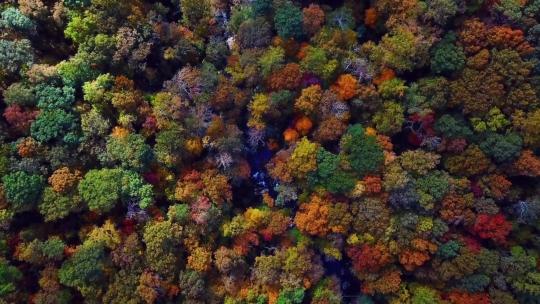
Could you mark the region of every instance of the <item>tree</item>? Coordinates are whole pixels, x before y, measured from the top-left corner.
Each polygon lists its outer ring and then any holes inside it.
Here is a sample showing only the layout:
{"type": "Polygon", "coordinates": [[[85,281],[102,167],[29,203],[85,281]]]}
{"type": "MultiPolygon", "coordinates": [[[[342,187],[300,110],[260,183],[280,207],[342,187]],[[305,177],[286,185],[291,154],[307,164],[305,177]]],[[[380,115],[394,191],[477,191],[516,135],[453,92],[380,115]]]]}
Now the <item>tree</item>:
{"type": "Polygon", "coordinates": [[[489,134],[484,141],[480,143],[479,147],[489,156],[493,158],[497,163],[502,163],[511,161],[517,158],[521,151],[523,142],[522,138],[518,135],[514,133],[511,133],[506,135],[494,134],[489,134]]]}
{"type": "Polygon", "coordinates": [[[506,243],[506,238],[510,232],[512,228],[512,224],[506,220],[503,214],[489,215],[485,214],[481,214],[477,216],[477,217],[473,228],[474,232],[484,239],[492,239],[497,243],[502,244],[506,243]]]}
{"type": "Polygon", "coordinates": [[[95,108],[102,109],[106,107],[112,98],[112,94],[110,91],[114,84],[114,78],[109,74],[100,74],[95,80],[86,82],[82,85],[84,100],[91,103],[95,108]]]}
{"type": "Polygon", "coordinates": [[[327,151],[323,148],[320,148],[317,153],[317,170],[309,175],[308,179],[311,185],[319,185],[323,187],[331,193],[340,193],[347,194],[355,187],[356,181],[351,173],[346,171],[341,168],[341,164],[342,160],[339,155],[331,154],[333,153],[327,151]]]}
{"type": "Polygon", "coordinates": [[[467,125],[465,121],[460,117],[455,117],[448,114],[445,114],[439,118],[436,122],[434,126],[435,130],[441,133],[446,137],[450,139],[460,138],[464,138],[466,139],[470,137],[473,133],[467,125]]]}
{"type": "Polygon", "coordinates": [[[3,11],[0,16],[1,17],[0,22],[0,28],[5,28],[12,29],[23,32],[28,32],[35,28],[35,25],[33,21],[22,13],[19,9],[13,7],[9,7],[3,11]]]}
{"type": "Polygon", "coordinates": [[[460,47],[455,45],[456,38],[455,34],[447,34],[431,51],[431,68],[435,73],[439,73],[443,74],[448,73],[452,73],[460,70],[464,67],[465,63],[465,55],[463,51],[460,47]]]}
{"type": "Polygon", "coordinates": [[[329,57],[327,53],[324,49],[316,47],[308,46],[305,52],[305,56],[301,60],[300,64],[303,70],[311,72],[314,74],[319,76],[326,80],[331,78],[338,66],[337,60],[328,58],[329,57]]]}
{"type": "Polygon", "coordinates": [[[279,304],[299,304],[303,302],[305,292],[303,288],[300,288],[291,290],[285,289],[280,292],[276,303],[279,304]]]}
{"type": "Polygon", "coordinates": [[[237,33],[238,43],[240,47],[244,49],[253,48],[262,48],[266,47],[270,43],[271,37],[271,28],[267,21],[263,17],[259,17],[255,19],[249,19],[243,22],[240,26],[237,33]]]}
{"type": "Polygon", "coordinates": [[[303,232],[311,235],[315,235],[323,237],[329,232],[328,217],[330,209],[330,204],[326,199],[313,195],[309,202],[301,204],[294,220],[298,228],[303,232]]]}
{"type": "Polygon", "coordinates": [[[381,268],[385,266],[391,262],[391,256],[387,249],[384,245],[380,244],[368,245],[370,244],[363,244],[365,245],[352,247],[347,250],[347,255],[351,258],[353,265],[354,270],[359,273],[379,272],[381,268]]]}
{"type": "Polygon", "coordinates": [[[312,35],[318,32],[320,28],[321,28],[325,21],[325,14],[318,4],[311,4],[307,7],[303,8],[302,13],[303,11],[303,29],[306,34],[312,35]]]}
{"type": "Polygon", "coordinates": [[[439,295],[437,291],[427,286],[417,286],[412,290],[412,294],[411,303],[416,304],[425,304],[432,303],[437,304],[442,303],[440,299],[439,295]]]}
{"type": "Polygon", "coordinates": [[[19,271],[19,269],[14,266],[10,265],[8,261],[4,259],[0,259],[0,296],[4,297],[13,292],[16,291],[16,283],[23,278],[23,273],[19,271]]]}
{"type": "Polygon", "coordinates": [[[7,107],[4,111],[3,116],[7,122],[13,129],[16,132],[24,134],[27,134],[32,124],[40,112],[36,110],[27,110],[16,104],[7,107]]]}
{"type": "Polygon", "coordinates": [[[382,148],[379,145],[375,136],[367,135],[363,127],[359,124],[354,125],[349,127],[345,135],[341,138],[340,145],[341,151],[349,162],[352,168],[358,175],[363,176],[368,173],[377,171],[383,163],[384,157],[382,148]]]}
{"type": "Polygon", "coordinates": [[[91,287],[100,284],[105,274],[104,269],[104,254],[105,254],[103,245],[95,242],[85,242],[77,248],[77,250],[72,257],[64,262],[59,270],[59,282],[67,286],[77,288],[80,292],[84,291],[91,292],[91,287]]]}
{"type": "Polygon", "coordinates": [[[261,67],[262,76],[266,76],[280,67],[281,67],[284,62],[285,57],[285,53],[284,49],[278,46],[274,47],[270,46],[262,55],[259,60],[259,64],[261,67]]]}
{"type": "Polygon", "coordinates": [[[277,70],[270,74],[267,80],[267,84],[269,88],[275,91],[280,90],[295,90],[300,86],[301,82],[301,73],[300,66],[295,63],[288,63],[282,68],[277,70]]]}
{"type": "Polygon", "coordinates": [[[156,142],[153,148],[157,161],[169,167],[173,167],[180,164],[183,158],[182,150],[184,149],[185,141],[184,134],[179,126],[169,129],[161,131],[156,135],[156,142]]]}
{"type": "Polygon", "coordinates": [[[198,1],[194,0],[178,0],[180,3],[180,7],[182,15],[182,20],[185,25],[191,28],[194,28],[202,23],[205,19],[210,17],[211,13],[210,8],[211,10],[210,2],[207,0],[198,1]]]}
{"type": "Polygon", "coordinates": [[[382,110],[374,114],[373,121],[377,130],[382,133],[390,136],[401,131],[402,126],[405,121],[403,113],[404,112],[403,108],[399,103],[393,102],[384,102],[382,110]]]}
{"type": "Polygon", "coordinates": [[[290,171],[295,177],[299,179],[303,179],[307,178],[307,174],[315,170],[317,166],[317,152],[319,148],[317,144],[311,142],[304,136],[297,144],[290,157],[290,159],[287,165],[290,171]]]}
{"type": "Polygon", "coordinates": [[[204,295],[208,295],[207,290],[205,290],[205,282],[201,274],[195,271],[190,270],[182,271],[179,277],[179,287],[180,285],[182,295],[187,299],[197,301],[201,301],[206,296],[204,295]]]}
{"type": "Polygon", "coordinates": [[[337,28],[343,31],[347,29],[354,29],[356,24],[355,19],[353,15],[353,11],[347,6],[343,6],[334,10],[327,14],[326,22],[328,26],[337,28]]]}
{"type": "Polygon", "coordinates": [[[426,17],[427,17],[435,22],[440,25],[446,25],[448,21],[458,13],[458,6],[455,1],[451,0],[427,0],[426,3],[428,7],[426,13],[426,17]]]}
{"type": "Polygon", "coordinates": [[[399,157],[400,163],[403,168],[408,171],[421,176],[425,175],[428,171],[433,169],[439,164],[440,160],[440,155],[422,150],[418,149],[416,150],[409,150],[402,153],[399,157]]]}
{"type": "Polygon", "coordinates": [[[42,199],[38,206],[39,212],[44,218],[46,222],[54,221],[60,219],[64,218],[71,212],[75,210],[80,206],[80,198],[77,196],[72,196],[64,195],[55,191],[50,187],[44,188],[42,199]]]}
{"type": "Polygon", "coordinates": [[[18,72],[23,68],[29,66],[33,63],[34,59],[34,51],[29,40],[25,39],[11,41],[11,40],[0,39],[0,70],[1,74],[12,74],[18,72]]]}
{"type": "Polygon", "coordinates": [[[75,168],[74,170],[67,167],[61,167],[53,172],[53,173],[48,179],[48,181],[54,191],[60,193],[69,193],[75,188],[82,176],[81,172],[75,168]]]}
{"type": "Polygon", "coordinates": [[[146,208],[152,203],[153,199],[152,186],[145,184],[140,176],[136,172],[119,169],[105,169],[93,169],[86,173],[83,179],[78,186],[78,192],[82,199],[87,203],[90,210],[104,213],[110,211],[115,205],[119,201],[126,203],[131,199],[137,200],[138,204],[142,208],[146,208]]]}
{"type": "Polygon", "coordinates": [[[96,78],[100,73],[95,69],[93,64],[87,58],[83,58],[79,55],[74,56],[76,57],[71,57],[69,60],[60,62],[57,66],[58,72],[62,79],[65,85],[73,87],[80,87],[84,83],[92,80],[96,78]]]}
{"type": "Polygon", "coordinates": [[[404,26],[399,26],[383,36],[381,41],[377,46],[372,42],[367,42],[362,47],[368,52],[371,59],[380,64],[391,68],[398,71],[411,71],[414,69],[422,67],[426,64],[427,59],[429,59],[428,52],[430,44],[426,38],[420,33],[414,33],[404,26]]]}
{"type": "Polygon", "coordinates": [[[152,150],[150,146],[145,142],[145,138],[139,134],[131,133],[125,136],[110,136],[108,140],[107,139],[106,151],[103,157],[105,161],[109,161],[116,164],[120,164],[122,168],[134,170],[138,172],[145,171],[153,157],[152,150]]]}
{"type": "Polygon", "coordinates": [[[2,180],[4,188],[4,192],[7,200],[11,205],[12,210],[15,212],[21,212],[31,210],[36,205],[40,198],[43,190],[44,184],[43,178],[36,174],[32,174],[22,171],[18,171],[4,176],[2,180]]]}
{"type": "Polygon", "coordinates": [[[60,87],[56,86],[52,86],[47,84],[41,84],[35,87],[35,93],[37,100],[37,105],[40,109],[45,110],[50,110],[54,109],[61,108],[65,110],[69,110],[73,104],[75,100],[75,89],[71,87],[67,86],[60,87]]]}
{"type": "Polygon", "coordinates": [[[146,224],[143,234],[143,239],[146,246],[145,258],[147,263],[151,270],[164,277],[172,279],[175,276],[180,265],[181,256],[178,251],[180,245],[183,229],[179,224],[168,221],[162,221],[160,222],[150,222],[146,224]]]}
{"type": "Polygon", "coordinates": [[[290,38],[299,39],[303,34],[303,17],[302,10],[295,5],[291,1],[286,1],[279,5],[276,9],[274,17],[274,26],[279,36],[286,38],[290,38]]]}
{"type": "Polygon", "coordinates": [[[53,109],[49,110],[45,110],[41,112],[31,126],[31,135],[38,141],[44,143],[55,141],[60,141],[69,144],[74,144],[78,142],[79,136],[77,133],[77,120],[74,114],[65,111],[61,109],[53,109]]]}
{"type": "Polygon", "coordinates": [[[309,115],[314,113],[318,110],[320,101],[322,97],[322,90],[320,85],[312,85],[306,88],[301,91],[301,95],[297,98],[294,105],[295,109],[300,111],[306,115],[309,115]]]}
{"type": "Polygon", "coordinates": [[[420,203],[423,207],[427,209],[431,209],[434,203],[441,200],[447,192],[450,184],[449,180],[450,178],[446,172],[437,170],[429,173],[417,179],[415,183],[417,191],[420,196],[420,203]]]}
{"type": "Polygon", "coordinates": [[[338,78],[335,84],[331,87],[333,91],[337,93],[337,94],[342,100],[346,101],[352,98],[357,95],[358,89],[358,81],[353,75],[349,74],[341,74],[338,78]]]}
{"type": "Polygon", "coordinates": [[[7,105],[12,105],[16,104],[22,106],[31,106],[35,105],[35,101],[34,88],[24,83],[20,82],[12,83],[3,93],[4,101],[7,105]]]}

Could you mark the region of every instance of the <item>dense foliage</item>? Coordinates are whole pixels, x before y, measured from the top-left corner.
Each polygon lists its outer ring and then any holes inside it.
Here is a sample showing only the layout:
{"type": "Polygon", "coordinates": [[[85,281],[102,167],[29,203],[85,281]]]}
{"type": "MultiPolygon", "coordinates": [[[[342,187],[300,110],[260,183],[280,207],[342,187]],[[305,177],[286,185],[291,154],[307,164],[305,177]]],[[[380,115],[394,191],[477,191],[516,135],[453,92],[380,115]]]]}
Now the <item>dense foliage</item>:
{"type": "Polygon", "coordinates": [[[151,304],[156,303],[297,304],[376,303],[411,304],[540,304],[540,0],[345,0],[341,1],[257,0],[0,0],[0,303],[64,304],[71,303],[151,304]]]}

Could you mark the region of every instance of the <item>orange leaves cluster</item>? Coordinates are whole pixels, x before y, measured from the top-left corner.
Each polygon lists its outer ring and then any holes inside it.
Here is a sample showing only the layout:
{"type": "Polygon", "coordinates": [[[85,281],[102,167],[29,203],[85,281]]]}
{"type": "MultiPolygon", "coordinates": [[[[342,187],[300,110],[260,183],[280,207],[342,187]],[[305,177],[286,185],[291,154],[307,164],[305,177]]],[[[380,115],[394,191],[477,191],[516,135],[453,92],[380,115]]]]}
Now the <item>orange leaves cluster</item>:
{"type": "Polygon", "coordinates": [[[268,87],[272,90],[282,90],[286,89],[289,90],[293,90],[297,88],[300,84],[302,74],[301,76],[300,66],[295,63],[289,63],[282,68],[278,70],[273,73],[268,77],[267,82],[268,87]]]}
{"type": "Polygon", "coordinates": [[[497,200],[502,200],[506,195],[510,189],[512,184],[504,175],[496,174],[492,174],[485,177],[481,180],[484,187],[487,193],[492,197],[497,200]]]}
{"type": "Polygon", "coordinates": [[[470,225],[474,222],[475,216],[474,212],[471,210],[472,202],[472,198],[468,196],[467,198],[459,195],[455,193],[450,193],[443,198],[442,204],[442,208],[440,211],[440,215],[442,219],[448,223],[456,225],[464,222],[466,225],[470,225]]]}
{"type": "Polygon", "coordinates": [[[396,77],[395,71],[389,68],[384,68],[378,76],[374,79],[373,78],[373,82],[375,85],[379,85],[384,82],[392,79],[396,77]]]}
{"type": "Polygon", "coordinates": [[[303,9],[303,28],[305,32],[309,34],[313,34],[319,31],[323,24],[325,20],[325,14],[318,4],[310,4],[309,6],[303,9]]]}
{"type": "Polygon", "coordinates": [[[527,55],[533,52],[534,48],[526,41],[522,29],[513,29],[507,26],[496,26],[488,30],[487,40],[490,44],[500,49],[507,48],[515,49],[521,56],[527,55]]]}
{"type": "Polygon", "coordinates": [[[360,273],[368,273],[377,272],[385,266],[391,262],[392,258],[387,247],[382,244],[376,244],[372,245],[368,244],[363,244],[365,245],[352,247],[347,250],[347,255],[351,258],[353,265],[354,270],[360,273]]]}
{"type": "Polygon", "coordinates": [[[68,192],[74,189],[74,188],[82,178],[82,173],[78,170],[73,170],[67,167],[62,167],[53,172],[53,174],[47,179],[52,188],[55,192],[64,193],[68,192]]]}
{"type": "Polygon", "coordinates": [[[308,203],[301,204],[297,213],[294,220],[298,228],[303,232],[312,235],[325,236],[329,231],[328,222],[328,218],[330,207],[330,203],[324,199],[316,195],[313,195],[308,203]]]}
{"type": "Polygon", "coordinates": [[[291,153],[290,149],[288,150],[280,150],[270,161],[266,166],[266,170],[267,169],[271,177],[277,180],[284,182],[291,182],[293,177],[290,171],[287,163],[290,157],[291,153]]]}
{"type": "Polygon", "coordinates": [[[289,143],[289,144],[297,141],[300,135],[295,129],[291,128],[287,128],[283,133],[283,137],[286,142],[289,143]]]}
{"type": "Polygon", "coordinates": [[[353,75],[347,74],[340,75],[335,84],[331,86],[331,90],[335,92],[342,100],[346,101],[352,98],[358,94],[358,81],[353,75]]]}
{"type": "Polygon", "coordinates": [[[473,54],[489,46],[496,47],[500,49],[507,48],[514,49],[521,55],[528,55],[534,51],[533,47],[526,41],[523,31],[519,29],[513,29],[508,26],[494,26],[490,28],[484,23],[476,18],[465,21],[462,29],[459,33],[459,39],[465,50],[468,54],[473,54]]]}
{"type": "Polygon", "coordinates": [[[485,24],[476,18],[467,20],[463,23],[463,27],[459,34],[459,38],[463,46],[465,51],[470,54],[475,53],[486,47],[488,43],[487,39],[487,28],[485,24]]]}
{"type": "Polygon", "coordinates": [[[363,180],[363,184],[366,193],[371,193],[373,194],[380,193],[382,189],[382,181],[380,177],[376,176],[365,176],[363,180]]]}
{"type": "Polygon", "coordinates": [[[513,168],[516,172],[516,174],[526,176],[535,177],[540,176],[540,159],[534,154],[532,150],[523,150],[520,156],[513,164],[513,168]]]}
{"type": "Polygon", "coordinates": [[[490,296],[486,293],[475,293],[461,292],[453,291],[455,292],[451,292],[448,296],[448,300],[453,304],[491,304],[490,296]]]}
{"type": "Polygon", "coordinates": [[[430,259],[430,254],[435,253],[437,249],[436,245],[426,240],[420,239],[414,239],[411,243],[412,247],[405,250],[400,254],[399,259],[400,262],[406,270],[411,271],[422,265],[430,259]]]}
{"type": "Polygon", "coordinates": [[[312,120],[305,116],[303,116],[296,120],[296,121],[294,125],[296,130],[297,131],[302,135],[307,135],[312,128],[313,126],[312,120]]]}
{"type": "Polygon", "coordinates": [[[176,186],[174,195],[177,200],[185,202],[193,203],[202,195],[206,196],[213,202],[217,204],[228,202],[232,199],[232,190],[227,177],[218,173],[218,171],[210,169],[211,170],[205,170],[202,174],[199,172],[194,170],[188,173],[182,178],[178,182],[176,186]]]}
{"type": "Polygon", "coordinates": [[[376,293],[387,294],[395,293],[399,291],[401,282],[401,275],[399,271],[388,271],[383,274],[380,278],[374,281],[367,281],[362,283],[362,292],[366,294],[372,295],[376,293]]]}
{"type": "Polygon", "coordinates": [[[35,141],[32,137],[28,137],[23,140],[19,143],[17,145],[17,151],[20,156],[24,158],[28,158],[34,156],[37,151],[39,146],[36,140],[35,141]]]}
{"type": "Polygon", "coordinates": [[[375,8],[369,8],[365,10],[364,21],[364,23],[367,27],[374,28],[376,24],[378,16],[377,12],[375,8]]]}

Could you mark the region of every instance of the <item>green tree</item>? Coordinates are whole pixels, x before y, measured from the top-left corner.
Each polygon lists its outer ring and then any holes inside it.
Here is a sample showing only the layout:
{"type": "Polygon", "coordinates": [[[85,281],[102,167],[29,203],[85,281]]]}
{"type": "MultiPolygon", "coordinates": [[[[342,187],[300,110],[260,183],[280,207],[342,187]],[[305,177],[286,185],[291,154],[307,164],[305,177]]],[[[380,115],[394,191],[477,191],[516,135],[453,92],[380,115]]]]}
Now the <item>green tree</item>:
{"type": "Polygon", "coordinates": [[[205,18],[210,18],[211,14],[210,8],[211,10],[210,2],[207,0],[180,0],[180,7],[182,15],[182,20],[185,25],[189,27],[194,28],[205,18]]]}
{"type": "Polygon", "coordinates": [[[390,136],[401,131],[402,126],[405,120],[403,107],[399,103],[395,102],[384,102],[382,110],[374,114],[373,119],[376,128],[380,133],[385,134],[390,136]]]}
{"type": "Polygon", "coordinates": [[[96,34],[97,28],[98,20],[96,16],[92,14],[88,14],[84,16],[79,15],[75,15],[71,18],[64,31],[65,36],[70,39],[77,44],[80,44],[96,34]]]}
{"type": "Polygon", "coordinates": [[[473,134],[471,130],[462,117],[457,117],[457,118],[449,114],[445,114],[439,118],[435,124],[435,130],[450,139],[463,138],[470,138],[473,134]]]}
{"type": "Polygon", "coordinates": [[[303,302],[305,292],[303,288],[298,288],[296,289],[287,289],[280,291],[277,301],[277,304],[299,304],[303,302]]]}
{"type": "Polygon", "coordinates": [[[41,112],[35,121],[31,124],[31,136],[41,143],[45,143],[53,141],[63,141],[64,143],[73,144],[78,142],[79,136],[76,131],[78,125],[75,115],[62,109],[49,109],[41,112]]]}
{"type": "Polygon", "coordinates": [[[276,46],[278,47],[269,47],[263,54],[259,59],[259,66],[260,64],[262,75],[266,76],[280,67],[284,62],[285,56],[285,52],[282,47],[276,46]]]}
{"type": "Polygon", "coordinates": [[[104,168],[91,170],[86,174],[78,186],[78,191],[81,196],[83,201],[87,203],[90,210],[100,212],[108,212],[115,206],[118,201],[126,203],[131,199],[137,199],[141,208],[147,208],[153,201],[153,193],[152,186],[144,183],[141,177],[136,173],[132,171],[124,170],[118,168],[112,169],[104,168]]]}
{"type": "Polygon", "coordinates": [[[103,244],[89,241],[84,243],[77,248],[77,250],[72,257],[64,262],[59,270],[58,274],[60,283],[61,283],[67,286],[76,288],[80,291],[85,289],[93,285],[99,284],[103,280],[104,272],[104,263],[103,259],[105,254],[103,244]]]}
{"type": "Polygon", "coordinates": [[[104,109],[110,102],[112,98],[112,92],[109,91],[113,88],[114,82],[114,77],[108,73],[99,75],[95,80],[84,83],[83,87],[83,92],[84,100],[90,103],[95,107],[99,109],[104,109]]]}
{"type": "Polygon", "coordinates": [[[325,79],[329,79],[334,73],[338,67],[338,63],[337,60],[329,58],[325,50],[321,48],[313,47],[309,46],[306,51],[305,57],[301,60],[300,64],[303,70],[311,72],[325,79]]]}
{"type": "Polygon", "coordinates": [[[487,135],[486,139],[479,144],[479,145],[483,152],[487,155],[491,157],[498,163],[502,163],[510,161],[518,157],[522,149],[523,141],[521,137],[515,133],[511,133],[504,135],[494,133],[487,135]]]}
{"type": "Polygon", "coordinates": [[[44,218],[46,222],[53,221],[64,218],[71,212],[75,210],[80,204],[80,198],[77,196],[71,196],[65,195],[55,192],[51,187],[47,187],[43,192],[43,197],[39,204],[38,208],[40,213],[44,218]]]}
{"type": "Polygon", "coordinates": [[[29,40],[28,39],[24,39],[12,41],[10,40],[0,39],[0,74],[9,74],[19,72],[22,68],[30,66],[34,60],[34,51],[29,40]]]}
{"type": "Polygon", "coordinates": [[[442,74],[455,72],[460,70],[464,68],[466,58],[463,49],[455,44],[456,38],[456,34],[450,33],[445,36],[431,51],[431,70],[436,73],[442,74]]]}
{"type": "Polygon", "coordinates": [[[11,105],[16,104],[23,106],[31,106],[35,105],[35,99],[34,88],[26,84],[21,82],[17,82],[10,85],[3,93],[4,101],[7,105],[11,105]]]}
{"type": "Polygon", "coordinates": [[[44,181],[42,177],[36,174],[30,174],[23,171],[18,171],[7,175],[2,178],[6,199],[11,205],[12,210],[15,212],[19,212],[31,210],[38,202],[42,193],[44,185],[44,181]]]}
{"type": "Polygon", "coordinates": [[[383,164],[384,158],[383,150],[377,142],[376,136],[366,135],[363,127],[359,124],[352,125],[354,126],[349,127],[346,133],[342,138],[340,142],[341,153],[343,153],[345,157],[349,162],[352,168],[358,175],[362,176],[368,173],[377,171],[381,166],[383,164]]]}
{"type": "Polygon", "coordinates": [[[116,164],[117,162],[123,168],[138,171],[145,171],[153,157],[151,147],[145,142],[145,138],[141,135],[136,133],[131,133],[126,136],[110,136],[107,141],[105,154],[103,158],[106,161],[110,161],[116,164]]]}
{"type": "Polygon", "coordinates": [[[303,34],[303,17],[302,10],[290,1],[286,1],[276,8],[274,18],[274,25],[278,35],[284,38],[292,38],[299,39],[303,34]]]}
{"type": "Polygon", "coordinates": [[[0,28],[4,27],[12,29],[19,31],[28,32],[35,28],[35,23],[29,18],[22,13],[19,9],[13,7],[9,7],[1,13],[0,24],[0,28]]]}
{"type": "Polygon", "coordinates": [[[6,296],[16,290],[16,282],[23,278],[23,273],[20,272],[19,269],[9,264],[9,262],[3,259],[0,259],[0,297],[6,296]]]}
{"type": "Polygon", "coordinates": [[[53,86],[46,84],[41,84],[35,87],[35,93],[37,101],[37,106],[41,109],[51,109],[61,108],[69,111],[75,100],[75,89],[71,87],[67,86],[61,87],[53,86]]]}
{"type": "Polygon", "coordinates": [[[63,61],[57,65],[59,74],[66,85],[74,87],[80,87],[84,83],[91,80],[96,78],[100,73],[92,66],[92,62],[85,58],[84,58],[78,54],[66,61],[63,61]]]}
{"type": "Polygon", "coordinates": [[[323,148],[320,148],[317,153],[317,170],[309,175],[308,180],[312,185],[319,185],[333,193],[342,193],[346,194],[352,190],[356,184],[356,180],[352,174],[343,170],[341,167],[341,161],[340,156],[327,151],[323,148]]]}
{"type": "Polygon", "coordinates": [[[185,142],[183,133],[179,126],[170,129],[159,132],[156,136],[156,142],[154,146],[154,151],[157,161],[167,166],[172,167],[177,165],[181,163],[185,142]]]}
{"type": "Polygon", "coordinates": [[[269,14],[272,10],[272,0],[254,0],[252,1],[251,2],[251,7],[254,15],[257,16],[261,16],[269,14]]]}

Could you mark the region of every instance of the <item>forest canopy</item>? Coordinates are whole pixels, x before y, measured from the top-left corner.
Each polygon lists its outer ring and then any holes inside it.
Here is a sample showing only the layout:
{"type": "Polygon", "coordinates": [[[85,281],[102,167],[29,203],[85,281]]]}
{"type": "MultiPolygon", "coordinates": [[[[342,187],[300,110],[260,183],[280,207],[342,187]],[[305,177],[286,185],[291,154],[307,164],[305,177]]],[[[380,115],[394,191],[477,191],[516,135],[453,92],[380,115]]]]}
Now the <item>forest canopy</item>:
{"type": "Polygon", "coordinates": [[[0,303],[60,304],[77,303],[143,304],[180,303],[277,304],[387,303],[392,304],[540,304],[540,0],[126,0],[5,0],[0,5],[0,303]]]}

